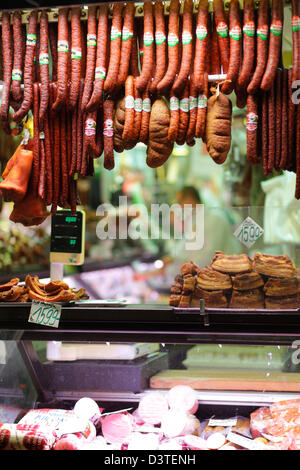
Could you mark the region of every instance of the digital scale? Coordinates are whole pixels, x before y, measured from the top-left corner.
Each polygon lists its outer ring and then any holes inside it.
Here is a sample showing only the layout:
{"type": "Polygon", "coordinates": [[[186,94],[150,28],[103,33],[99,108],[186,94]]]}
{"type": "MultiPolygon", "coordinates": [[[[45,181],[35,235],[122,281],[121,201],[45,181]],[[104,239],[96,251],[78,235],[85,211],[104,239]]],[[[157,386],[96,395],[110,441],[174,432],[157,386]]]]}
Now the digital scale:
{"type": "Polygon", "coordinates": [[[52,280],[62,280],[63,276],[63,265],[81,265],[84,263],[85,245],[85,231],[86,219],[84,211],[77,211],[76,214],[72,214],[70,210],[60,210],[51,216],[51,230],[50,253],[50,261],[51,269],[50,276],[52,280]]]}

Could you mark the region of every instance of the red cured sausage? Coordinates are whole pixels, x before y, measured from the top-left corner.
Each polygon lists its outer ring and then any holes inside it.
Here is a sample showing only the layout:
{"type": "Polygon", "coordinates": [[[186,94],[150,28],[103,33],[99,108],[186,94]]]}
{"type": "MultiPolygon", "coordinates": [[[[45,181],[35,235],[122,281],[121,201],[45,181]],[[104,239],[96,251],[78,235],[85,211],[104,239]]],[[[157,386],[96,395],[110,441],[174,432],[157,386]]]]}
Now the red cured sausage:
{"type": "Polygon", "coordinates": [[[298,0],[292,0],[292,26],[293,48],[293,82],[300,80],[300,5],[298,0]]]}
{"type": "Polygon", "coordinates": [[[149,87],[149,91],[151,94],[155,94],[157,90],[157,85],[163,78],[165,74],[166,70],[167,57],[166,32],[166,27],[164,15],[164,8],[162,2],[156,2],[154,5],[155,29],[156,58],[156,62],[154,75],[149,87]]]}
{"type": "Polygon", "coordinates": [[[40,163],[39,176],[38,191],[38,195],[44,202],[46,198],[46,161],[45,148],[45,144],[44,139],[40,139],[39,142],[39,149],[40,163]]]}
{"type": "Polygon", "coordinates": [[[49,124],[49,118],[48,113],[45,117],[44,123],[45,145],[45,150],[46,172],[46,179],[47,193],[46,204],[49,205],[52,203],[53,191],[53,180],[52,157],[51,140],[49,124]]]}
{"type": "Polygon", "coordinates": [[[230,47],[228,26],[224,9],[224,5],[223,0],[214,0],[213,3],[214,16],[218,38],[219,49],[220,51],[221,62],[223,69],[223,73],[227,74],[229,63],[230,47]]]}
{"type": "MultiPolygon", "coordinates": [[[[50,122],[52,122],[53,128],[53,135],[52,137],[53,147],[53,197],[51,211],[52,214],[56,212],[59,201],[60,190],[61,184],[61,175],[60,152],[60,123],[54,110],[52,105],[51,109],[50,118],[50,122]]],[[[57,96],[57,83],[51,83],[50,88],[51,104],[53,99],[53,104],[56,100],[57,96]]]]}
{"type": "Polygon", "coordinates": [[[196,33],[195,53],[194,66],[194,78],[196,90],[198,94],[203,93],[204,89],[204,73],[207,67],[208,43],[208,0],[200,0],[198,8],[197,20],[196,33]]]}
{"type": "Polygon", "coordinates": [[[268,59],[266,68],[261,84],[261,89],[265,91],[269,91],[271,89],[275,79],[277,69],[280,63],[281,53],[282,38],[283,20],[283,0],[273,0],[272,11],[272,17],[270,31],[270,39],[268,59]]]}
{"type": "Polygon", "coordinates": [[[237,83],[237,88],[241,94],[245,90],[246,90],[250,82],[252,74],[254,69],[255,63],[255,15],[254,0],[245,0],[244,9],[243,36],[243,58],[239,75],[237,83]]]}
{"type": "Polygon", "coordinates": [[[58,31],[58,27],[57,23],[50,23],[49,26],[49,40],[51,56],[52,68],[52,73],[51,78],[52,76],[52,82],[56,82],[57,80],[57,72],[58,56],[57,45],[58,31]]]}
{"type": "MultiPolygon", "coordinates": [[[[72,110],[72,119],[71,117],[72,123],[71,125],[72,129],[72,140],[71,163],[69,171],[69,176],[73,177],[76,172],[77,166],[77,133],[78,113],[78,108],[79,104],[77,102],[77,106],[72,110]]],[[[82,110],[79,111],[82,112],[82,110]]]]}
{"type": "Polygon", "coordinates": [[[282,114],[281,126],[282,124],[281,131],[281,157],[280,161],[279,168],[284,170],[286,169],[288,152],[288,70],[283,68],[282,79],[282,111],[281,116],[282,114]]]}
{"type": "Polygon", "coordinates": [[[68,20],[68,14],[69,10],[67,8],[63,8],[59,10],[58,23],[58,40],[57,45],[58,55],[57,78],[57,95],[55,103],[53,105],[53,110],[58,111],[64,103],[66,103],[68,95],[68,74],[69,52],[69,47],[68,20]]]}
{"type": "Polygon", "coordinates": [[[110,56],[107,74],[104,84],[104,90],[108,93],[112,94],[117,86],[121,51],[121,44],[122,16],[123,4],[119,3],[115,3],[113,7],[113,12],[111,32],[110,45],[110,56]]]}
{"type": "Polygon", "coordinates": [[[294,146],[293,146],[295,131],[295,122],[296,106],[293,101],[293,86],[292,88],[293,80],[293,69],[291,68],[288,72],[288,153],[287,166],[287,170],[291,171],[293,167],[293,152],[294,146]]]}
{"type": "Polygon", "coordinates": [[[22,20],[21,13],[16,10],[13,14],[13,42],[14,46],[13,51],[13,59],[12,80],[12,84],[11,88],[12,98],[17,102],[22,100],[23,93],[21,87],[23,73],[24,57],[22,47],[19,46],[24,43],[23,42],[22,20]]]}
{"type": "Polygon", "coordinates": [[[218,36],[215,23],[213,22],[211,26],[212,30],[210,50],[210,74],[213,75],[217,75],[221,73],[221,63],[219,45],[218,40],[218,36]]]}
{"type": "Polygon", "coordinates": [[[41,86],[40,91],[40,101],[39,118],[42,122],[47,112],[49,103],[49,85],[50,81],[49,76],[49,64],[48,41],[48,16],[46,11],[42,11],[40,18],[40,51],[39,55],[40,75],[41,86]]]}
{"type": "Polygon", "coordinates": [[[24,64],[24,91],[23,100],[22,104],[20,108],[12,117],[14,121],[19,122],[26,116],[30,109],[32,104],[33,98],[33,84],[34,64],[34,60],[36,49],[37,20],[37,11],[33,10],[30,14],[28,22],[28,27],[26,45],[26,50],[24,64]]]}
{"type": "Polygon", "coordinates": [[[130,75],[132,75],[136,78],[140,73],[139,67],[138,52],[138,47],[137,26],[137,21],[135,18],[134,25],[131,53],[130,60],[130,75]]]}
{"type": "Polygon", "coordinates": [[[89,102],[86,107],[86,112],[91,112],[95,110],[99,107],[102,102],[104,83],[106,72],[107,51],[108,33],[108,10],[107,5],[99,5],[99,14],[97,36],[96,66],[95,71],[95,76],[93,92],[89,102]]]}
{"type": "Polygon", "coordinates": [[[100,157],[101,153],[101,149],[97,148],[96,140],[97,120],[97,115],[98,113],[99,112],[95,111],[92,113],[87,114],[85,121],[85,130],[84,128],[85,135],[85,150],[90,157],[92,158],[96,158],[100,157]]]}
{"type": "Polygon", "coordinates": [[[98,156],[99,157],[102,155],[103,151],[103,107],[101,106],[102,107],[98,109],[97,115],[96,134],[96,145],[99,153],[98,156]]]}
{"type": "Polygon", "coordinates": [[[266,68],[268,53],[269,22],[269,0],[261,0],[259,6],[258,13],[256,45],[257,43],[257,61],[256,68],[250,83],[249,84],[247,90],[248,93],[253,94],[259,90],[262,79],[266,68]]]}
{"type": "Polygon", "coordinates": [[[68,199],[68,173],[67,150],[67,146],[66,144],[67,140],[66,117],[66,105],[64,105],[61,110],[60,115],[60,151],[61,159],[60,157],[61,163],[61,183],[60,202],[63,207],[66,203],[68,199]]]}
{"type": "Polygon", "coordinates": [[[181,96],[188,80],[191,69],[193,49],[193,0],[185,0],[184,2],[182,40],[182,56],[181,63],[178,75],[174,83],[172,88],[176,96],[181,96]]]}
{"type": "Polygon", "coordinates": [[[124,14],[124,18],[122,32],[122,41],[120,63],[118,77],[118,86],[119,88],[123,86],[128,75],[130,60],[132,44],[134,23],[135,7],[134,3],[128,3],[125,7],[124,14]]]}
{"type": "Polygon", "coordinates": [[[203,94],[199,95],[198,94],[197,112],[197,116],[196,127],[195,136],[198,138],[204,139],[205,132],[206,128],[206,124],[207,106],[209,88],[208,83],[208,75],[206,72],[204,75],[204,90],[203,94]]]}
{"type": "Polygon", "coordinates": [[[142,94],[150,82],[152,74],[154,57],[154,28],[153,9],[151,1],[144,3],[144,24],[143,47],[143,61],[140,75],[136,79],[136,87],[140,94],[142,94]]]}
{"type": "Polygon", "coordinates": [[[114,100],[106,99],[103,104],[103,111],[104,127],[103,131],[104,141],[104,168],[111,170],[114,168],[114,159],[113,136],[113,122],[114,100]]]}
{"type": "Polygon", "coordinates": [[[2,94],[0,115],[1,119],[1,124],[4,131],[9,135],[11,132],[9,121],[9,108],[10,90],[12,74],[13,59],[12,50],[12,42],[10,22],[10,16],[8,12],[3,12],[2,21],[2,43],[3,53],[2,55],[3,59],[3,81],[4,81],[2,94]]]}
{"type": "Polygon", "coordinates": [[[86,71],[84,89],[83,93],[82,102],[82,110],[85,111],[86,107],[90,100],[92,93],[95,74],[96,59],[97,41],[97,7],[92,6],[88,9],[87,44],[87,48],[86,71]]]}
{"type": "Polygon", "coordinates": [[[151,103],[148,86],[143,94],[143,104],[141,121],[139,141],[145,144],[146,145],[148,144],[149,136],[149,127],[151,108],[151,103]]]}
{"type": "Polygon", "coordinates": [[[198,110],[197,105],[198,105],[197,100],[197,92],[196,90],[194,77],[191,77],[189,81],[190,88],[189,97],[189,123],[186,135],[186,140],[187,144],[191,146],[195,144],[195,142],[194,138],[196,133],[197,111],[198,110]]]}
{"type": "Polygon", "coordinates": [[[278,68],[276,75],[275,85],[276,89],[275,103],[276,109],[276,141],[275,162],[275,169],[279,171],[279,167],[281,158],[281,140],[282,118],[282,70],[278,68]]]}
{"type": "Polygon", "coordinates": [[[134,138],[134,121],[135,117],[134,102],[134,94],[135,80],[133,76],[128,76],[125,83],[125,116],[124,127],[123,131],[122,138],[124,142],[131,142],[134,138]]]}
{"type": "Polygon", "coordinates": [[[177,135],[176,142],[178,145],[182,145],[185,143],[186,137],[186,133],[188,128],[189,120],[189,84],[187,83],[185,87],[184,91],[180,99],[179,106],[179,123],[177,135]]]}
{"type": "Polygon", "coordinates": [[[80,174],[82,166],[82,162],[84,141],[84,137],[83,128],[85,116],[84,115],[85,113],[81,111],[82,107],[81,106],[83,90],[84,86],[84,79],[81,79],[80,84],[80,88],[78,104],[77,125],[77,142],[76,146],[77,146],[76,152],[77,150],[76,163],[76,170],[78,174],[80,174]]]}
{"type": "Polygon", "coordinates": [[[31,179],[31,184],[33,192],[37,192],[38,188],[39,177],[40,167],[40,156],[39,152],[40,148],[39,141],[40,141],[39,118],[39,85],[36,81],[33,86],[33,161],[31,179]]]}
{"type": "Polygon", "coordinates": [[[229,7],[229,24],[230,32],[229,30],[230,42],[230,54],[229,63],[226,81],[222,86],[221,89],[224,94],[230,94],[234,90],[239,73],[240,68],[241,46],[241,40],[242,34],[240,24],[240,11],[239,0],[231,0],[229,7]]]}
{"type": "Polygon", "coordinates": [[[158,83],[157,88],[158,93],[168,95],[169,92],[173,84],[178,69],[179,57],[178,53],[179,49],[178,42],[179,44],[179,13],[180,7],[179,0],[171,0],[170,5],[168,29],[168,62],[167,71],[165,75],[162,80],[158,83]]]}
{"type": "Polygon", "coordinates": [[[78,98],[80,86],[81,74],[82,47],[81,26],[81,12],[80,8],[72,8],[71,13],[71,72],[70,83],[69,98],[68,105],[72,110],[75,106],[78,98]]]}
{"type": "Polygon", "coordinates": [[[299,104],[296,108],[296,184],[295,197],[298,201],[300,198],[300,107],[299,104]]]}
{"type": "Polygon", "coordinates": [[[133,140],[137,142],[138,142],[140,133],[140,129],[142,116],[143,104],[142,96],[139,92],[136,87],[136,82],[134,85],[134,131],[133,140]]]}
{"type": "Polygon", "coordinates": [[[274,81],[271,89],[268,94],[268,122],[269,144],[268,167],[268,171],[271,172],[273,171],[275,163],[275,131],[276,133],[275,126],[276,117],[275,115],[276,111],[275,104],[275,83],[274,81]]]}
{"type": "Polygon", "coordinates": [[[262,151],[263,167],[264,175],[267,176],[269,172],[268,167],[268,162],[269,140],[269,132],[268,127],[269,129],[268,120],[268,93],[263,92],[265,93],[262,93],[262,151]]]}
{"type": "Polygon", "coordinates": [[[179,99],[171,90],[170,97],[170,123],[168,131],[168,139],[171,143],[176,141],[179,123],[179,114],[180,116],[179,107],[179,99]]]}
{"type": "Polygon", "coordinates": [[[258,95],[248,95],[247,100],[247,122],[246,126],[247,136],[247,159],[249,163],[254,164],[258,164],[258,122],[259,118],[258,113],[258,95]]]}

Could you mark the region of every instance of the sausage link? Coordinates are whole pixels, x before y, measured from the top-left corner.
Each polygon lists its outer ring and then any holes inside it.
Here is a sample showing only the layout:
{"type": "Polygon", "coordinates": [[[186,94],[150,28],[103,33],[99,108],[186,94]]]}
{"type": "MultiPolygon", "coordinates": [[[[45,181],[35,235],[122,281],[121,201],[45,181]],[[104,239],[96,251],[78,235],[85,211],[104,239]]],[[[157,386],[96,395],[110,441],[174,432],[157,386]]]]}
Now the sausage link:
{"type": "Polygon", "coordinates": [[[196,133],[197,111],[197,92],[196,90],[194,77],[191,77],[189,81],[190,88],[189,95],[189,123],[186,135],[186,140],[187,144],[191,146],[195,144],[195,142],[194,138],[196,133]]]}
{"type": "Polygon", "coordinates": [[[198,95],[197,110],[197,114],[196,129],[195,134],[196,138],[200,138],[203,139],[205,134],[206,125],[207,105],[209,88],[208,87],[208,76],[207,71],[204,75],[204,91],[202,95],[198,95]]]}
{"type": "Polygon", "coordinates": [[[282,114],[281,112],[282,117],[281,122],[281,155],[279,167],[280,169],[285,170],[287,165],[288,145],[288,69],[283,69],[282,76],[282,114]]]}
{"type": "Polygon", "coordinates": [[[40,18],[40,51],[39,55],[40,73],[41,88],[40,89],[40,99],[39,120],[43,121],[47,112],[49,103],[49,85],[50,81],[49,76],[49,64],[48,41],[48,15],[46,11],[42,11],[40,18]]]}
{"type": "Polygon", "coordinates": [[[268,59],[265,72],[261,84],[261,89],[265,91],[269,91],[272,87],[275,80],[276,74],[277,69],[280,63],[281,53],[282,40],[283,18],[283,0],[273,0],[272,9],[272,17],[270,31],[270,39],[268,59]]]}
{"type": "Polygon", "coordinates": [[[124,14],[124,18],[122,32],[122,38],[121,53],[119,70],[118,77],[118,87],[121,88],[125,83],[126,79],[128,75],[132,45],[134,24],[135,6],[133,3],[128,3],[125,7],[124,14]]]}
{"type": "Polygon", "coordinates": [[[57,81],[57,76],[58,54],[57,47],[58,31],[58,27],[57,23],[50,23],[49,26],[49,40],[51,56],[52,69],[52,73],[51,77],[53,83],[57,81]]]}
{"type": "Polygon", "coordinates": [[[292,26],[293,48],[293,82],[300,80],[300,5],[298,0],[292,0],[292,26]]]}
{"type": "Polygon", "coordinates": [[[98,111],[94,111],[93,113],[88,113],[85,120],[85,130],[84,128],[85,136],[85,141],[86,151],[91,158],[98,158],[101,154],[102,152],[97,147],[96,143],[97,121],[97,117],[98,111]]]}
{"type": "Polygon", "coordinates": [[[147,86],[150,82],[152,74],[154,58],[154,26],[153,11],[153,7],[151,2],[145,2],[144,5],[144,25],[143,48],[143,62],[140,75],[136,79],[136,87],[140,94],[142,94],[147,86]]]}
{"type": "Polygon", "coordinates": [[[179,99],[171,90],[170,97],[170,123],[168,131],[168,140],[171,142],[175,142],[177,138],[178,129],[179,123],[179,99]]]}
{"type": "Polygon", "coordinates": [[[30,14],[28,22],[28,28],[26,44],[26,49],[24,65],[24,90],[23,101],[21,106],[17,112],[13,115],[12,119],[17,122],[19,122],[26,116],[30,109],[33,101],[33,86],[34,64],[34,60],[36,49],[37,20],[37,11],[33,10],[30,14]]]}
{"type": "Polygon", "coordinates": [[[168,64],[166,73],[162,80],[157,84],[157,90],[159,94],[167,95],[172,87],[178,69],[179,57],[178,53],[179,49],[179,36],[178,38],[179,30],[179,11],[180,7],[179,0],[171,0],[170,5],[169,17],[168,30],[168,64]]]}
{"type": "MultiPolygon", "coordinates": [[[[142,117],[143,103],[142,96],[137,89],[136,84],[135,82],[134,85],[134,128],[133,141],[138,142],[140,134],[141,121],[142,117]]],[[[136,82],[136,80],[133,81],[136,82]]]]}
{"type": "Polygon", "coordinates": [[[52,83],[50,87],[50,96],[52,95],[53,99],[53,103],[51,109],[50,120],[53,124],[53,186],[53,197],[51,211],[52,214],[56,213],[59,200],[61,180],[60,147],[60,124],[59,119],[57,115],[53,109],[53,105],[56,101],[58,92],[56,83],[52,83]]]}
{"type": "Polygon", "coordinates": [[[187,83],[180,99],[179,106],[179,123],[177,135],[176,142],[178,145],[182,145],[185,143],[186,137],[186,133],[188,128],[189,120],[189,84],[187,83]]]}
{"type": "Polygon", "coordinates": [[[143,94],[143,104],[141,120],[140,131],[139,141],[145,144],[146,145],[148,144],[149,136],[149,127],[151,108],[151,103],[149,91],[149,88],[147,87],[143,94]]]}
{"type": "Polygon", "coordinates": [[[37,193],[38,187],[40,167],[40,156],[39,152],[40,148],[39,141],[40,141],[39,118],[39,85],[36,81],[33,86],[33,163],[32,168],[31,183],[33,191],[37,193]]]}
{"type": "Polygon", "coordinates": [[[1,102],[1,111],[0,109],[1,124],[3,129],[6,134],[10,135],[11,131],[9,121],[10,90],[11,85],[12,73],[13,61],[12,38],[10,23],[10,14],[7,12],[3,12],[2,21],[2,45],[3,51],[2,55],[3,61],[3,88],[1,102]]]}
{"type": "Polygon", "coordinates": [[[254,0],[245,0],[244,7],[243,35],[243,57],[240,71],[237,83],[237,87],[240,94],[243,94],[243,91],[247,90],[247,88],[251,80],[252,74],[254,70],[255,64],[255,41],[256,43],[255,34],[255,13],[254,0]]]}
{"type": "Polygon", "coordinates": [[[131,53],[130,60],[130,71],[129,69],[130,75],[137,77],[140,73],[139,66],[138,51],[138,47],[137,26],[137,19],[134,20],[134,25],[132,43],[131,53]]]}
{"type": "Polygon", "coordinates": [[[135,80],[133,76],[128,76],[125,83],[125,116],[124,127],[123,131],[122,138],[124,142],[130,142],[134,140],[134,121],[135,117],[134,102],[134,94],[135,80]]]}
{"type": "Polygon", "coordinates": [[[91,5],[88,10],[87,50],[86,71],[84,88],[82,100],[82,111],[85,111],[88,104],[92,95],[93,87],[95,72],[96,61],[97,39],[97,7],[91,5]]]}
{"type": "Polygon", "coordinates": [[[230,48],[229,37],[229,33],[228,26],[224,9],[224,5],[223,0],[214,0],[213,3],[214,17],[217,31],[218,35],[218,41],[220,53],[222,68],[223,66],[223,73],[227,74],[229,63],[230,48]]]}
{"type": "Polygon", "coordinates": [[[156,93],[158,84],[163,78],[165,74],[166,70],[167,56],[166,33],[166,27],[164,13],[164,8],[162,2],[156,2],[154,5],[155,31],[156,58],[155,70],[152,82],[150,83],[149,90],[150,94],[154,95],[156,93]]]}
{"type": "Polygon", "coordinates": [[[79,94],[81,76],[82,56],[82,47],[81,24],[81,12],[80,8],[72,8],[71,13],[71,68],[70,87],[68,104],[71,110],[75,107],[79,94]]]}
{"type": "Polygon", "coordinates": [[[239,73],[240,68],[241,46],[241,39],[242,35],[240,23],[240,11],[239,0],[231,0],[229,7],[229,24],[230,32],[229,30],[230,42],[230,54],[227,77],[225,82],[222,86],[221,89],[224,94],[230,94],[234,90],[239,73]]]}
{"type": "Polygon", "coordinates": [[[67,150],[67,139],[66,116],[66,105],[64,105],[60,112],[60,143],[61,165],[61,188],[60,199],[63,205],[64,206],[68,200],[68,173],[67,150]]]}
{"type": "Polygon", "coordinates": [[[83,149],[84,141],[83,129],[84,121],[84,112],[82,112],[81,106],[82,98],[84,83],[84,79],[81,79],[80,84],[80,88],[78,104],[77,126],[77,133],[76,140],[77,138],[76,150],[76,170],[78,174],[80,174],[82,166],[83,149]]]}
{"type": "Polygon", "coordinates": [[[295,131],[295,122],[296,106],[293,101],[293,86],[292,88],[293,80],[293,69],[291,68],[288,72],[288,149],[287,170],[292,172],[293,164],[293,146],[295,131]]]}
{"type": "Polygon", "coordinates": [[[115,3],[113,7],[113,12],[111,32],[110,45],[110,56],[107,74],[104,84],[104,89],[106,93],[112,94],[117,86],[121,51],[121,41],[122,19],[123,4],[119,3],[115,3]]]}
{"type": "Polygon", "coordinates": [[[271,172],[273,171],[275,163],[275,138],[276,140],[275,131],[276,133],[275,126],[276,117],[275,114],[276,113],[275,106],[275,83],[274,81],[271,89],[268,93],[268,117],[269,139],[269,144],[268,167],[268,171],[271,172]]]}
{"type": "MultiPolygon", "coordinates": [[[[71,159],[71,163],[69,171],[69,175],[70,177],[74,177],[77,167],[77,133],[78,113],[78,108],[79,104],[77,103],[76,107],[72,110],[72,118],[71,116],[72,125],[71,123],[72,129],[72,146],[71,159]]],[[[82,110],[79,111],[82,112],[82,110]]]]}
{"type": "Polygon", "coordinates": [[[69,51],[70,46],[69,43],[68,11],[69,12],[68,8],[63,8],[59,10],[58,23],[58,37],[57,48],[58,54],[57,77],[57,95],[55,103],[53,105],[53,110],[57,111],[67,102],[68,92],[68,87],[69,51]]]}
{"type": "Polygon", "coordinates": [[[40,167],[39,172],[38,191],[38,195],[44,202],[46,199],[46,162],[45,147],[45,143],[44,139],[39,139],[39,149],[40,167]]]}
{"type": "Polygon", "coordinates": [[[176,78],[172,88],[176,96],[181,96],[186,85],[191,71],[192,58],[193,52],[193,0],[184,0],[183,22],[182,39],[182,59],[181,59],[179,72],[177,78],[176,78]]]}
{"type": "Polygon", "coordinates": [[[45,146],[46,175],[47,180],[46,184],[47,188],[47,194],[46,203],[47,205],[51,205],[53,196],[53,173],[52,164],[53,166],[52,158],[51,139],[49,123],[49,117],[47,112],[44,121],[45,146]]]}
{"type": "Polygon", "coordinates": [[[98,109],[97,114],[96,134],[96,145],[99,153],[98,157],[100,157],[102,155],[103,151],[103,106],[102,106],[98,109]]]}
{"type": "Polygon", "coordinates": [[[269,142],[269,127],[268,120],[269,122],[268,115],[268,93],[266,92],[262,92],[262,147],[262,151],[263,169],[264,175],[267,176],[269,172],[268,167],[268,162],[269,142]]]}
{"type": "Polygon", "coordinates": [[[204,89],[204,74],[207,68],[208,42],[208,0],[200,0],[198,8],[195,47],[194,71],[193,71],[196,90],[197,93],[203,93],[204,89]]]}
{"type": "MultiPolygon", "coordinates": [[[[22,20],[21,13],[16,10],[13,14],[13,45],[14,43],[13,52],[13,59],[12,80],[12,84],[11,88],[12,98],[17,102],[21,102],[23,95],[21,87],[23,73],[24,59],[22,47],[19,46],[24,43],[23,42],[22,20]]],[[[4,55],[3,58],[4,61],[4,55]]]]}
{"type": "Polygon", "coordinates": [[[211,76],[212,75],[217,75],[221,73],[221,62],[219,45],[218,40],[218,34],[216,28],[215,22],[211,22],[211,28],[212,32],[211,36],[210,55],[210,67],[209,67],[211,76]]]}
{"type": "Polygon", "coordinates": [[[106,99],[103,104],[103,111],[104,127],[103,131],[104,145],[104,168],[108,170],[112,170],[115,166],[114,161],[114,157],[113,134],[113,121],[114,101],[110,99],[106,99]]]}
{"type": "Polygon", "coordinates": [[[254,164],[258,164],[258,123],[259,119],[258,112],[258,95],[247,95],[247,123],[246,127],[247,135],[247,159],[249,163],[254,164]]]}
{"type": "Polygon", "coordinates": [[[276,120],[276,140],[275,163],[275,168],[278,172],[281,158],[281,140],[282,118],[282,69],[277,69],[275,84],[276,93],[275,98],[276,120]]]}
{"type": "Polygon", "coordinates": [[[251,80],[246,91],[250,94],[254,94],[259,90],[262,79],[266,68],[268,53],[269,24],[269,0],[261,0],[259,6],[258,12],[257,29],[256,43],[257,51],[257,62],[255,70],[251,80]]]}

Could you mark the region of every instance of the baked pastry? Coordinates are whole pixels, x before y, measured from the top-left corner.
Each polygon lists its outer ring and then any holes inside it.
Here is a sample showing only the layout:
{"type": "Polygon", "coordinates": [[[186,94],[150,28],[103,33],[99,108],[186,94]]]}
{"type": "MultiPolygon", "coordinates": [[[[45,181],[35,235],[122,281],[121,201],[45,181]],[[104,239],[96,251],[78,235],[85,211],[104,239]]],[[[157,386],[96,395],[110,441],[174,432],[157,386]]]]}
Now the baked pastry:
{"type": "Polygon", "coordinates": [[[262,289],[253,289],[251,290],[245,290],[243,291],[233,290],[232,295],[230,302],[230,308],[249,309],[264,309],[265,305],[264,300],[264,295],[262,289]]]}
{"type": "Polygon", "coordinates": [[[233,289],[238,290],[250,290],[259,288],[264,286],[264,281],[260,274],[254,271],[247,273],[238,274],[232,277],[232,285],[233,289]]]}
{"type": "Polygon", "coordinates": [[[296,276],[297,271],[295,265],[287,255],[281,255],[277,256],[261,254],[262,253],[256,253],[254,256],[253,265],[253,269],[259,273],[265,276],[271,277],[288,278],[296,276]]]}
{"type": "Polygon", "coordinates": [[[300,294],[296,294],[298,295],[289,296],[273,297],[266,297],[265,300],[265,304],[267,309],[271,310],[292,309],[296,309],[300,308],[300,294]]]}
{"type": "Polygon", "coordinates": [[[228,306],[228,302],[227,298],[222,290],[214,291],[208,291],[204,290],[197,286],[195,290],[194,295],[195,297],[200,299],[204,299],[206,309],[207,308],[227,308],[228,306]]]}
{"type": "Polygon", "coordinates": [[[248,255],[244,254],[236,255],[226,255],[222,252],[216,252],[212,260],[211,267],[217,271],[227,274],[236,274],[250,272],[252,269],[252,264],[251,260],[248,255]]]}
{"type": "Polygon", "coordinates": [[[300,293],[300,281],[299,277],[293,277],[291,278],[284,278],[286,279],[278,278],[269,278],[266,283],[264,287],[264,291],[266,296],[272,297],[291,296],[295,295],[300,293]]]}
{"type": "Polygon", "coordinates": [[[208,290],[229,290],[232,288],[232,284],[230,276],[226,274],[221,273],[211,268],[211,266],[207,266],[198,272],[197,279],[197,284],[201,289],[208,290]]]}

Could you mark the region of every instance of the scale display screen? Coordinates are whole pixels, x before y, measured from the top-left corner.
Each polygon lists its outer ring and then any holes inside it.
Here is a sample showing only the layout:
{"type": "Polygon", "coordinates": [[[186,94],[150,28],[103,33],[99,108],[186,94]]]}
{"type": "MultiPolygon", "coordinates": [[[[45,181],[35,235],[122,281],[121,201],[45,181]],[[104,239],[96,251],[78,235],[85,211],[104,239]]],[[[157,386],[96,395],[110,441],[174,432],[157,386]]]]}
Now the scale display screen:
{"type": "Polygon", "coordinates": [[[55,262],[67,264],[83,264],[84,257],[85,231],[85,213],[82,211],[77,211],[75,215],[68,210],[60,210],[52,215],[51,224],[50,258],[50,262],[55,262]]]}

